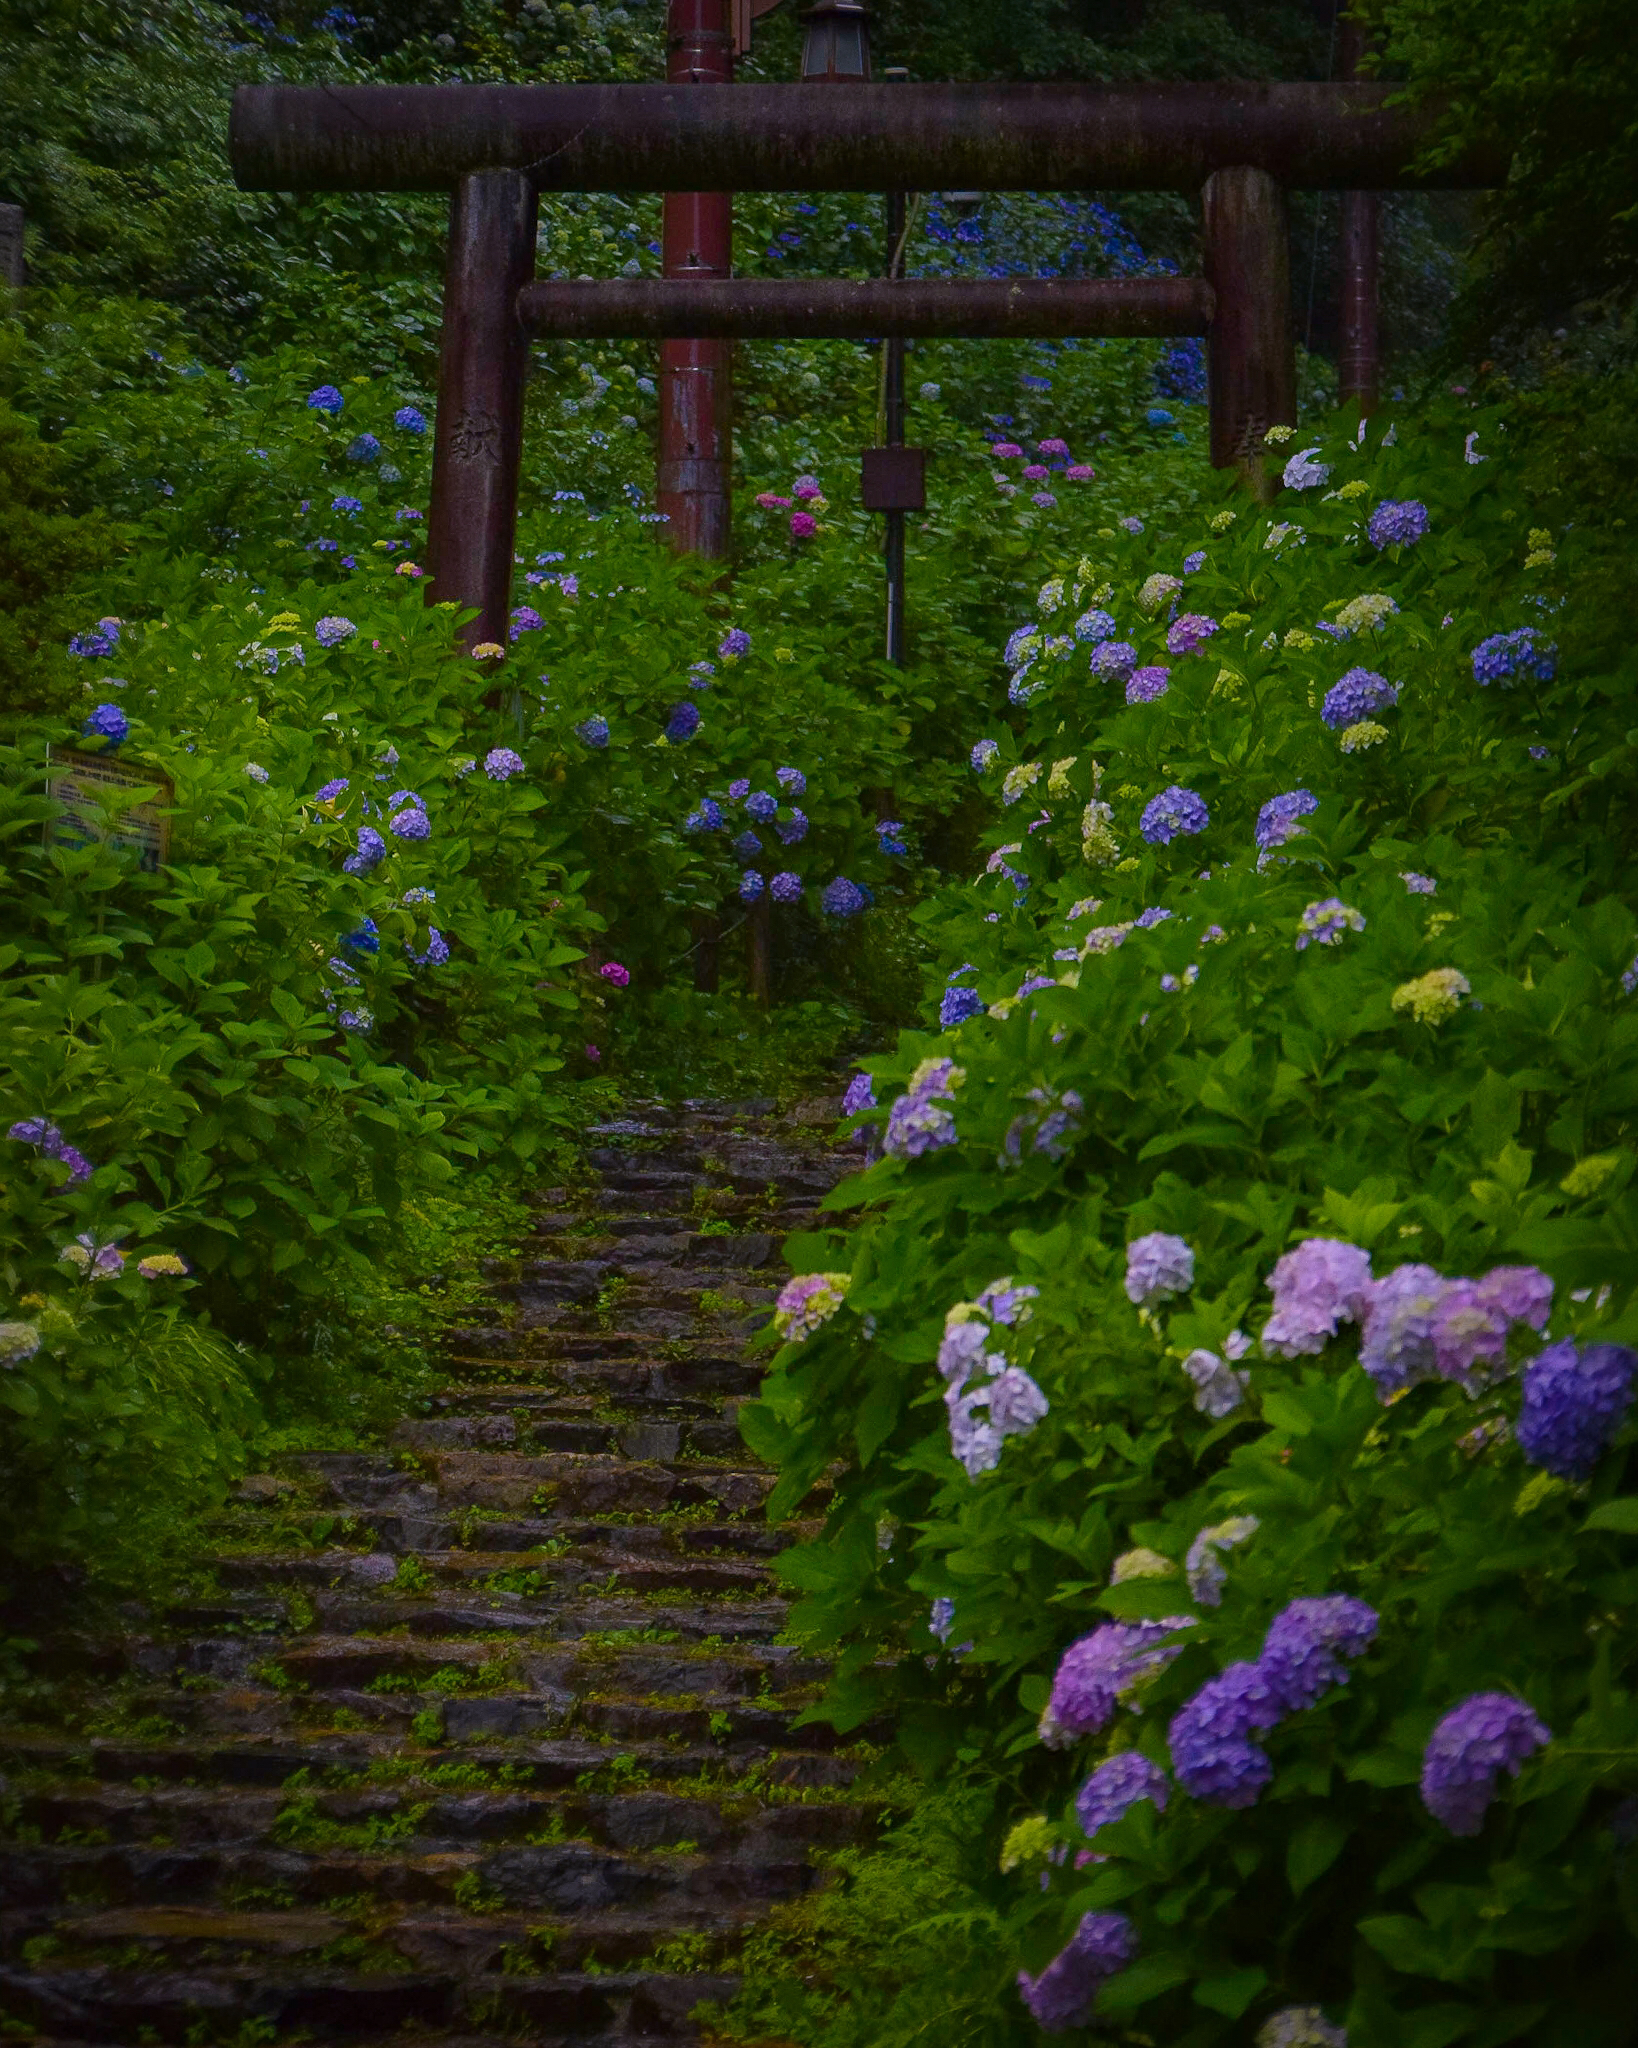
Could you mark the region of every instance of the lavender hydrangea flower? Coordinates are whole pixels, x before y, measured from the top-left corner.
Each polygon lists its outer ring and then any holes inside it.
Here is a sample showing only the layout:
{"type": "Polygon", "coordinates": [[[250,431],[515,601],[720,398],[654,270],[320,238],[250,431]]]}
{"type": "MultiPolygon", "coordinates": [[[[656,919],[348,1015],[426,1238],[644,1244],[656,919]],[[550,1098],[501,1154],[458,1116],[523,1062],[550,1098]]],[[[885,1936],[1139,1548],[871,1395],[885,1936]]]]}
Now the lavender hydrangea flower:
{"type": "Polygon", "coordinates": [[[388,828],[396,837],[414,841],[424,841],[430,837],[430,824],[425,810],[417,807],[407,807],[389,818],[388,828]]]}
{"type": "Polygon", "coordinates": [[[698,708],[690,702],[680,702],[672,707],[665,728],[665,736],[672,744],[680,744],[690,739],[699,728],[701,720],[698,708]]]}
{"type": "Polygon", "coordinates": [[[1140,832],[1149,844],[1168,844],[1175,836],[1200,833],[1209,826],[1210,816],[1206,805],[1196,792],[1173,784],[1151,800],[1140,817],[1140,832]]]}
{"type": "Polygon", "coordinates": [[[1339,942],[1346,932],[1363,930],[1367,922],[1362,914],[1335,897],[1310,904],[1306,907],[1299,922],[1295,947],[1300,953],[1313,943],[1329,945],[1339,942]]]}
{"type": "Polygon", "coordinates": [[[1282,481],[1285,487],[1301,491],[1323,485],[1331,475],[1331,466],[1312,460],[1318,452],[1318,443],[1292,455],[1288,460],[1282,474],[1282,481]]]}
{"type": "Polygon", "coordinates": [[[770,894],[774,903],[791,904],[801,900],[804,893],[801,877],[791,871],[780,871],[773,876],[770,883],[770,894]]]}
{"type": "Polygon", "coordinates": [[[1187,1291],[1194,1282],[1194,1253],[1184,1238],[1155,1230],[1131,1242],[1127,1248],[1127,1262],[1124,1284],[1127,1297],[1134,1305],[1143,1306],[1155,1300],[1187,1291]]]}
{"type": "Polygon", "coordinates": [[[600,715],[592,715],[575,726],[575,732],[583,744],[594,749],[604,749],[609,745],[610,730],[607,720],[600,715]]]}
{"type": "Polygon", "coordinates": [[[1248,1540],[1261,1527],[1258,1517],[1247,1515],[1229,1518],[1221,1523],[1202,1527],[1193,1540],[1185,1557],[1185,1574],[1191,1596],[1199,1606],[1219,1606],[1228,1578],[1223,1554],[1248,1540]]]}
{"type": "Polygon", "coordinates": [[[1076,618],[1073,629],[1074,640],[1083,643],[1101,643],[1112,639],[1118,630],[1117,622],[1108,611],[1094,607],[1076,618]]]}
{"type": "Polygon", "coordinates": [[[1518,675],[1531,675],[1544,682],[1551,682],[1556,675],[1557,645],[1540,643],[1535,627],[1527,627],[1489,636],[1472,651],[1471,664],[1475,679],[1482,687],[1518,675]]]}
{"type": "Polygon", "coordinates": [[[386,843],[381,834],[372,827],[359,826],[356,851],[342,862],[344,872],[356,875],[368,873],[380,864],[387,851],[386,843]]]}
{"type": "Polygon", "coordinates": [[[774,1320],[776,1328],[786,1341],[794,1344],[803,1342],[833,1317],[844,1303],[851,1280],[851,1274],[836,1272],[815,1272],[797,1276],[785,1284],[776,1300],[774,1320]]]}
{"type": "Polygon", "coordinates": [[[92,1163],[75,1147],[67,1143],[60,1129],[42,1117],[15,1122],[7,1132],[11,1139],[34,1146],[43,1156],[67,1167],[69,1174],[67,1186],[79,1186],[89,1178],[94,1170],[92,1163]]]}
{"type": "Polygon", "coordinates": [[[1135,668],[1126,684],[1125,697],[1127,703],[1133,705],[1155,701],[1167,693],[1169,686],[1169,671],[1165,666],[1152,665],[1135,668]]]}
{"type": "Polygon", "coordinates": [[[1367,526],[1367,535],[1372,545],[1380,550],[1392,546],[1406,546],[1415,544],[1427,533],[1429,522],[1427,507],[1418,501],[1398,501],[1384,500],[1374,509],[1367,526]]]}
{"type": "Polygon", "coordinates": [[[722,829],[726,820],[720,806],[713,798],[707,797],[684,819],[683,832],[693,835],[722,829]]]}
{"type": "Polygon", "coordinates": [[[940,1004],[939,1021],[942,1028],[948,1030],[956,1027],[966,1020],[983,1012],[986,1006],[975,990],[962,987],[946,988],[940,1004]]]}
{"type": "Polygon", "coordinates": [[[493,749],[486,755],[483,764],[485,774],[491,780],[501,782],[524,772],[525,765],[521,757],[513,750],[504,747],[493,749]]]}
{"type": "Polygon", "coordinates": [[[746,812],[754,821],[764,824],[771,822],[777,814],[778,800],[769,793],[755,790],[746,797],[745,804],[746,812]]]}
{"type": "Polygon", "coordinates": [[[1525,1760],[1553,1739],[1551,1730],[1522,1700],[1503,1692],[1475,1693],[1451,1710],[1437,1726],[1425,1749],[1420,1782],[1421,1797],[1428,1812],[1454,1835],[1471,1838],[1479,1833],[1504,1771],[1516,1778],[1525,1760]]]}
{"type": "Polygon", "coordinates": [[[413,406],[406,405],[395,411],[393,424],[402,431],[417,435],[425,434],[427,422],[422,412],[413,406]]]}
{"type": "Polygon", "coordinates": [[[343,393],[333,385],[326,384],[315,388],[309,395],[306,401],[307,407],[324,413],[333,417],[341,412],[344,406],[343,393]]]}
{"type": "Polygon", "coordinates": [[[1259,868],[1265,867],[1273,851],[1305,831],[1299,820],[1319,809],[1319,800],[1307,789],[1297,789],[1277,796],[1265,803],[1259,811],[1255,831],[1255,842],[1259,850],[1259,868]]]}
{"type": "Polygon", "coordinates": [[[318,620],[314,629],[315,638],[322,647],[332,647],[354,635],[357,629],[352,621],[337,615],[327,615],[318,620]]]}
{"type": "Polygon", "coordinates": [[[841,1113],[845,1116],[852,1116],[877,1105],[870,1074],[860,1071],[853,1076],[843,1097],[841,1113]]]}
{"type": "Polygon", "coordinates": [[[1287,2007],[1264,2022],[1255,2039],[1255,2048],[1349,2048],[1346,2029],[1328,2022],[1319,2006],[1287,2007]]]}
{"type": "Polygon", "coordinates": [[[1048,1748],[1064,1748],[1084,1736],[1098,1732],[1113,1717],[1119,1696],[1179,1655],[1184,1645],[1172,1639],[1181,1631],[1195,1625],[1192,1616],[1171,1616],[1158,1620],[1106,1623],[1071,1644],[1061,1656],[1039,1728],[1040,1739],[1048,1748]]]}
{"type": "Polygon", "coordinates": [[[742,875],[737,889],[740,900],[748,904],[755,902],[764,893],[764,877],[755,869],[746,869],[742,875]]]}
{"type": "Polygon", "coordinates": [[[106,752],[117,748],[128,736],[130,728],[127,716],[118,705],[111,703],[97,705],[83,723],[82,736],[100,738],[107,742],[106,752]]]}
{"type": "Polygon", "coordinates": [[[1539,1332],[1545,1329],[1552,1303],[1554,1283],[1549,1275],[1532,1266],[1495,1267],[1476,1283],[1476,1292],[1481,1301],[1494,1307],[1511,1322],[1524,1322],[1539,1332]]]}
{"type": "Polygon", "coordinates": [[[509,641],[515,643],[523,633],[542,629],[545,622],[538,610],[528,604],[513,609],[510,616],[509,641]]]}
{"type": "Polygon", "coordinates": [[[1361,1656],[1373,1640],[1379,1624],[1378,1614],[1363,1601],[1341,1595],[1294,1599],[1270,1624],[1259,1660],[1260,1668],[1287,1712],[1299,1712],[1315,1704],[1325,1693],[1348,1681],[1349,1675],[1341,1660],[1361,1656]]]}
{"type": "Polygon", "coordinates": [[[734,659],[749,653],[752,643],[750,634],[742,628],[732,628],[725,635],[718,648],[719,657],[726,659],[734,659]]]}
{"type": "Polygon", "coordinates": [[[1525,1370],[1517,1438],[1526,1460],[1565,1480],[1578,1481],[1589,1477],[1625,1419],[1632,1403],[1638,1354],[1623,1346],[1600,1342],[1581,1349],[1567,1337],[1543,1350],[1525,1370]]]}
{"type": "Polygon", "coordinates": [[[1274,1297],[1274,1311],[1262,1334],[1262,1347],[1268,1355],[1290,1357],[1321,1352],[1342,1321],[1357,1321],[1365,1314],[1371,1281],[1369,1253],[1345,1241],[1311,1238],[1278,1260],[1267,1283],[1274,1297]]]}
{"type": "Polygon", "coordinates": [[[949,1059],[934,1059],[922,1063],[912,1075],[907,1090],[893,1102],[882,1147],[890,1157],[915,1158],[956,1141],[957,1131],[953,1114],[940,1105],[951,1099],[965,1072],[949,1059]]]}
{"type": "Polygon", "coordinates": [[[1184,612],[1169,626],[1166,639],[1168,651],[1175,656],[1184,656],[1197,650],[1219,630],[1217,621],[1205,615],[1184,612]]]}
{"type": "Polygon", "coordinates": [[[1251,1807],[1272,1777],[1272,1762],[1250,1736],[1271,1729],[1282,1716],[1282,1702],[1257,1663],[1236,1661],[1210,1681],[1173,1717],[1168,1730],[1168,1744],[1177,1781],[1188,1794],[1207,1803],[1235,1810],[1251,1807]]]}
{"type": "Polygon", "coordinates": [[[1119,682],[1129,678],[1138,661],[1137,648],[1129,643],[1109,639],[1096,646],[1090,661],[1090,673],[1100,678],[1119,682]]]}
{"type": "Polygon", "coordinates": [[[801,808],[793,807],[789,817],[775,821],[775,832],[781,843],[788,846],[798,844],[806,835],[809,829],[809,820],[801,808]]]}
{"type": "Polygon", "coordinates": [[[1118,1822],[1137,1803],[1147,1798],[1161,1813],[1166,1809],[1170,1787],[1166,1772],[1136,1750],[1117,1753],[1098,1766],[1086,1780],[1076,1798],[1076,1813],[1083,1831],[1091,1839],[1101,1827],[1118,1822]]]}
{"type": "Polygon", "coordinates": [[[406,942],[405,950],[411,961],[420,966],[440,966],[447,963],[450,957],[449,945],[438,928],[429,926],[426,949],[418,954],[410,943],[406,942]]]}
{"type": "Polygon", "coordinates": [[[1206,1348],[1195,1348],[1183,1359],[1183,1370],[1195,1387],[1193,1407],[1213,1420],[1222,1420],[1244,1404],[1249,1385],[1249,1373],[1231,1367],[1217,1354],[1206,1348]]]}
{"type": "Polygon", "coordinates": [[[1197,573],[1206,565],[1207,557],[1205,550],[1196,550],[1187,555],[1184,559],[1182,566],[1183,573],[1186,577],[1197,573]]]}
{"type": "Polygon", "coordinates": [[[1432,895],[1437,893],[1437,883],[1434,878],[1411,871],[1400,871],[1400,877],[1409,895],[1432,895]]]}
{"type": "Polygon", "coordinates": [[[1321,709],[1322,720],[1330,729],[1337,730],[1355,723],[1373,712],[1396,705],[1398,701],[1398,688],[1380,675],[1359,666],[1347,671],[1325,696],[1321,709]]]}
{"type": "Polygon", "coordinates": [[[807,780],[803,772],[793,766],[784,766],[776,769],[776,778],[788,799],[798,798],[806,792],[807,780]]]}
{"type": "Polygon", "coordinates": [[[955,1609],[954,1600],[946,1596],[941,1596],[932,1601],[928,1623],[929,1632],[942,1644],[946,1644],[953,1630],[955,1609]]]}
{"type": "Polygon", "coordinates": [[[846,877],[836,877],[821,892],[821,908],[829,915],[840,918],[856,915],[866,907],[867,899],[863,891],[846,877]]]}
{"type": "Polygon", "coordinates": [[[1367,1292],[1360,1361],[1384,1402],[1411,1386],[1432,1377],[1435,1371],[1435,1315],[1448,1284],[1436,1270],[1424,1264],[1406,1263],[1370,1284],[1367,1292]]]}
{"type": "Polygon", "coordinates": [[[1020,1970],[1017,1981],[1019,1990],[1032,2016],[1046,2033],[1061,2033],[1085,2024],[1091,2017],[1098,1991],[1134,1959],[1138,1951],[1137,1931],[1128,1917],[1115,1911],[1085,1914],[1069,1944],[1036,1977],[1020,1970]]]}

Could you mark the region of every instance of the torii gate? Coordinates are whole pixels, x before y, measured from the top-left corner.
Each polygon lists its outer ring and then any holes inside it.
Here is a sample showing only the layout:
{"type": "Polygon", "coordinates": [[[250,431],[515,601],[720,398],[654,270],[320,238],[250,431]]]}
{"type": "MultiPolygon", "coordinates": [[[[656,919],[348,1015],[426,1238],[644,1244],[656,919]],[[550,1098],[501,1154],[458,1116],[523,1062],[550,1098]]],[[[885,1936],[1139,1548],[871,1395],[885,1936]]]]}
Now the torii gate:
{"type": "Polygon", "coordinates": [[[428,539],[429,599],[478,607],[465,638],[507,644],[528,335],[627,337],[1206,334],[1213,464],[1252,466],[1270,424],[1296,422],[1285,192],[1291,189],[1485,188],[1506,176],[1505,152],[1474,150],[1428,171],[1412,166],[1433,132],[1433,113],[1390,104],[1393,87],[1372,84],[1028,85],[685,84],[240,87],[234,97],[229,146],[237,183],[250,190],[446,190],[452,193],[428,539]],[[532,283],[539,191],[934,190],[1204,190],[1204,277],[1069,281],[643,279],[590,283],[532,283]]]}

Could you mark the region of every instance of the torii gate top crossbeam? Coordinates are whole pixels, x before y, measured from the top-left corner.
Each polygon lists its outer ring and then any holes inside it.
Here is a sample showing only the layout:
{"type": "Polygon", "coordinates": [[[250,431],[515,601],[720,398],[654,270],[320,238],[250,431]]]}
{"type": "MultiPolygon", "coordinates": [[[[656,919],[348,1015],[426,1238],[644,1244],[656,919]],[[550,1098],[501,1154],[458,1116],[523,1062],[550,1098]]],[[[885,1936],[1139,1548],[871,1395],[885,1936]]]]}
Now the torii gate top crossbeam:
{"type": "Polygon", "coordinates": [[[1498,185],[1506,174],[1506,152],[1474,151],[1432,170],[1412,170],[1435,127],[1431,110],[1387,104],[1396,88],[1374,83],[1172,84],[1135,87],[902,83],[849,87],[795,84],[619,85],[242,86],[234,94],[229,149],[237,183],[251,190],[447,190],[469,171],[504,168],[523,171],[540,190],[584,190],[1199,189],[1214,171],[1237,164],[1265,170],[1285,187],[1313,189],[1478,188],[1498,185]]]}

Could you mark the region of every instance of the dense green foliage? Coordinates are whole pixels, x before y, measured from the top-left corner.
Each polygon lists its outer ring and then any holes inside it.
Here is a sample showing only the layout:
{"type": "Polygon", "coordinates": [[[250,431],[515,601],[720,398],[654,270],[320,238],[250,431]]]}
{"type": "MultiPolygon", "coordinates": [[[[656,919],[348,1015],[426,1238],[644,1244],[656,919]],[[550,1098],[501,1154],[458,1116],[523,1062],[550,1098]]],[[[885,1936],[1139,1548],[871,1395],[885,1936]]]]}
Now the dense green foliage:
{"type": "Polygon", "coordinates": [[[1321,1357],[1251,1354],[1248,1393],[1228,1414],[1203,1413],[1180,1361],[1259,1325],[1275,1260],[1307,1236],[1365,1247],[1379,1276],[1410,1258],[1452,1275],[1528,1260],[1557,1282],[1552,1335],[1631,1340],[1632,1308],[1633,914],[1621,895],[1631,827],[1600,773],[1631,719],[1632,663],[1560,602],[1576,541],[1532,530],[1502,459],[1463,460],[1493,443],[1495,420],[1468,410],[1319,450],[1331,476],[1259,517],[1242,502],[1167,537],[1111,535],[1080,564],[1048,561],[1038,634],[1066,634],[1085,607],[1107,605],[1141,661],[1171,665],[1166,694],[1130,705],[1070,638],[1025,669],[1021,726],[998,725],[991,870],[923,911],[953,986],[976,984],[990,1012],[875,1064],[875,1129],[923,1059],[949,1058],[947,1140],[910,1157],[902,1143],[832,1201],[862,1214],[854,1237],[793,1246],[798,1267],[851,1269],[845,1310],[779,1359],[746,1433],[784,1471],[775,1513],[839,1458],[846,1467],[824,1537],[783,1561],[805,1637],[841,1653],[829,1711],[846,1727],[890,1707],[903,1751],[932,1773],[961,1764],[1005,1783],[1002,1819],[1045,1806],[1020,1874],[969,1895],[1009,1931],[968,2038],[1012,2038],[1006,1962],[1040,1968],[1086,1912],[1120,1905],[1139,1925],[1143,1958],[1109,1984],[1099,2010],[1167,2042],[1233,2041],[1273,2007],[1321,2004],[1354,2043],[1618,2042],[1627,2030],[1620,1960],[1638,1912],[1610,1813],[1638,1772],[1631,1648],[1614,1617],[1632,1600],[1633,1507],[1618,1448],[1581,1484],[1532,1468],[1511,1436],[1515,1386],[1466,1391],[1436,1378],[1383,1409],[1348,1324],[1321,1357]],[[1167,1768],[1170,1718],[1295,1597],[1345,1593],[1368,1601],[1381,1626],[1352,1683],[1267,1736],[1274,1783],[1244,1815],[1175,1792],[1163,1819],[1145,1804],[1097,1837],[1103,1866],[1035,1875],[1048,1848],[1086,1843],[1066,1802],[1099,1756],[1133,1747],[1167,1768]],[[991,1335],[1051,1403],[1047,1417],[972,1477],[953,1459],[936,1359],[947,1313],[1005,1275],[1040,1290],[1029,1322],[991,1335]],[[1414,1785],[1432,1726],[1466,1695],[1499,1688],[1528,1698],[1557,1738],[1472,1844],[1456,1841],[1420,1807],[1414,1785]],[[1058,1652],[1103,1619],[1193,1615],[1185,1649],[1099,1736],[1054,1755],[1034,1734],[1058,1652]],[[1197,1263],[1188,1299],[1139,1311],[1124,1290],[1126,1242],[1156,1229],[1187,1239],[1197,1263]],[[1199,1531],[1243,1515],[1261,1525],[1230,1561],[1220,1606],[1194,1598],[1181,1566],[1199,1531]],[[1520,670],[1480,686],[1471,653],[1491,635],[1530,626],[1558,644],[1558,681],[1520,670]],[[1332,731],[1319,708],[1338,677],[1358,666],[1398,682],[1399,703],[1332,731]],[[1199,792],[1210,824],[1157,845],[1138,833],[1139,813],[1169,783],[1199,792]],[[1268,799],[1301,788],[1319,800],[1298,834],[1260,863],[1252,827],[1268,799]],[[1373,507],[1414,497],[1429,509],[1425,539],[1377,549],[1363,531],[1373,507]],[[1184,604],[1219,622],[1193,653],[1167,653],[1168,618],[1184,604]],[[1359,916],[1300,949],[1306,906],[1337,897],[1359,916]],[[1145,585],[1197,547],[1205,559],[1183,585],[1145,585]],[[931,1600],[948,1600],[950,1658],[928,1633],[931,1600]],[[1131,1550],[1153,1554],[1136,1578],[1111,1568],[1131,1550]]]}

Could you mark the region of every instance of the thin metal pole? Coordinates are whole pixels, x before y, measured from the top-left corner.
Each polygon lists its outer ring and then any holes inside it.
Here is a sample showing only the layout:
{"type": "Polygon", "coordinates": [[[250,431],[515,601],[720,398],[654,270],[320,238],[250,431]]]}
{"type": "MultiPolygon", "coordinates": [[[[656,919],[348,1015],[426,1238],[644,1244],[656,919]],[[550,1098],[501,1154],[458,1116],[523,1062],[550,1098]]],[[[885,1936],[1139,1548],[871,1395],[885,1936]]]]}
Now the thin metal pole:
{"type": "Polygon", "coordinates": [[[427,601],[478,607],[478,617],[460,632],[465,644],[506,646],[521,453],[527,338],[516,311],[517,296],[533,275],[537,213],[535,186],[523,172],[503,169],[471,172],[454,188],[444,293],[432,479],[427,538],[427,601]]]}
{"type": "MultiPolygon", "coordinates": [[[[667,517],[666,537],[675,551],[719,559],[728,555],[731,535],[731,439],[733,343],[728,339],[666,339],[660,350],[660,431],[657,477],[657,509],[667,517]]],[[[733,199],[730,192],[667,192],[663,198],[662,267],[665,278],[728,278],[732,268],[733,199]]],[[[668,84],[724,84],[732,81],[733,45],[729,0],[668,0],[668,84]]]]}
{"type": "MultiPolygon", "coordinates": [[[[892,665],[904,665],[905,564],[905,514],[901,509],[885,512],[886,632],[885,656],[892,665]]],[[[904,444],[905,406],[905,342],[901,336],[891,336],[884,343],[884,430],[886,446],[896,447],[904,444]]],[[[906,218],[906,196],[901,190],[887,193],[885,203],[889,279],[902,276],[906,218]]]]}
{"type": "Polygon", "coordinates": [[[1263,438],[1271,424],[1296,424],[1295,352],[1291,325],[1288,221],[1284,192],[1269,172],[1239,165],[1213,173],[1204,190],[1204,270],[1216,300],[1208,348],[1212,465],[1241,467],[1261,492],[1270,495],[1262,475],[1263,438]]]}
{"type": "MultiPolygon", "coordinates": [[[[1380,271],[1380,198],[1375,192],[1355,190],[1342,193],[1340,262],[1341,284],[1338,361],[1340,401],[1358,403],[1362,418],[1377,409],[1379,401],[1380,371],[1379,275],[1380,271]]],[[[1356,80],[1368,44],[1364,27],[1350,17],[1341,24],[1341,67],[1344,80],[1356,80]]]]}

